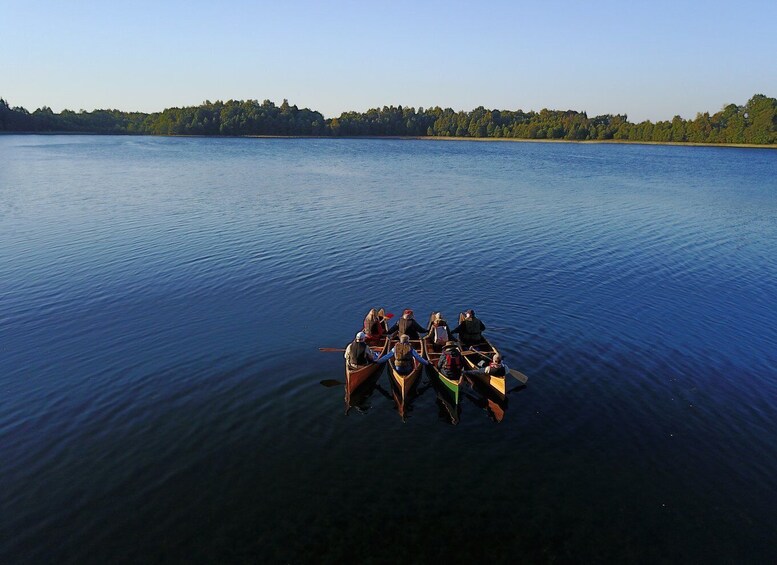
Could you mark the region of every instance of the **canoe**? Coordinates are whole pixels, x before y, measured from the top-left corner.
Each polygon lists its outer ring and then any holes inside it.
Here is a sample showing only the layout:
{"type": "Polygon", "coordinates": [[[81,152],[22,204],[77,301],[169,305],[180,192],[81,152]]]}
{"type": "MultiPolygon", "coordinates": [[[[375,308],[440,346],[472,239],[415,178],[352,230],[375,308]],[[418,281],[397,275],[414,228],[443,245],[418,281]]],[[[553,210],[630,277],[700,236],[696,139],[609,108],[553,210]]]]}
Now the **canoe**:
{"type": "MultiPolygon", "coordinates": [[[[346,384],[346,391],[350,394],[364,382],[380,370],[382,364],[372,363],[353,370],[349,369],[347,360],[345,360],[346,384]]],[[[389,345],[389,338],[383,338],[383,343],[382,348],[379,353],[381,356],[387,353],[389,345]]]]}
{"type": "MultiPolygon", "coordinates": [[[[467,350],[462,349],[464,360],[470,370],[474,370],[479,369],[478,363],[482,361],[490,363],[494,354],[499,351],[489,342],[484,338],[482,343],[476,345],[467,350]]],[[[500,398],[505,398],[506,392],[506,380],[505,375],[501,377],[478,373],[474,377],[469,374],[467,376],[469,380],[477,379],[498,394],[500,398]]]]}
{"type": "MultiPolygon", "coordinates": [[[[388,362],[389,368],[389,372],[393,386],[397,392],[397,399],[402,409],[405,402],[408,398],[411,390],[421,373],[423,365],[414,358],[413,360],[414,366],[412,371],[405,375],[401,374],[396,371],[395,359],[391,358],[388,362]]],[[[423,357],[424,355],[424,345],[422,340],[411,340],[411,344],[418,354],[423,357]]],[[[399,342],[393,339],[387,348],[387,352],[399,342]]]]}
{"type": "Polygon", "coordinates": [[[373,393],[376,389],[377,383],[380,377],[381,369],[379,369],[366,379],[352,391],[349,391],[346,382],[345,389],[345,414],[348,415],[351,410],[354,409],[362,413],[367,412],[371,405],[369,401],[373,393]]]}
{"type": "Polygon", "coordinates": [[[429,369],[432,378],[438,382],[447,393],[450,400],[454,406],[458,406],[460,395],[460,386],[463,381],[463,377],[457,381],[450,379],[437,369],[437,364],[441,355],[441,351],[435,351],[430,339],[424,339],[424,356],[430,362],[429,369]]]}

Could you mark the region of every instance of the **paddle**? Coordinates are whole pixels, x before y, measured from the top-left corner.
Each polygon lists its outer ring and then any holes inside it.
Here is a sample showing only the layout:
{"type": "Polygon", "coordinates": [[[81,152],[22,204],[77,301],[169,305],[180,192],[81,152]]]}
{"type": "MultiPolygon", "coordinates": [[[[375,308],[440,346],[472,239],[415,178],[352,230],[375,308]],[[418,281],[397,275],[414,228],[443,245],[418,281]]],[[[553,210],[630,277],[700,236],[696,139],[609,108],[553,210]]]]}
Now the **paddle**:
{"type": "MultiPolygon", "coordinates": [[[[508,373],[519,381],[523,384],[526,384],[528,380],[528,377],[522,373],[514,369],[509,369],[508,373]]],[[[463,355],[469,355],[476,354],[487,358],[487,355],[481,352],[473,350],[468,350],[460,352],[463,355]]]]}
{"type": "Polygon", "coordinates": [[[333,379],[326,379],[321,381],[320,380],[320,384],[326,387],[342,386],[346,383],[333,379]]]}
{"type": "Polygon", "coordinates": [[[325,347],[319,347],[319,351],[328,352],[343,352],[347,349],[343,348],[325,347]]]}
{"type": "Polygon", "coordinates": [[[528,377],[522,373],[518,371],[513,369],[509,369],[509,374],[515,378],[520,382],[523,384],[526,384],[528,380],[528,377]]]}

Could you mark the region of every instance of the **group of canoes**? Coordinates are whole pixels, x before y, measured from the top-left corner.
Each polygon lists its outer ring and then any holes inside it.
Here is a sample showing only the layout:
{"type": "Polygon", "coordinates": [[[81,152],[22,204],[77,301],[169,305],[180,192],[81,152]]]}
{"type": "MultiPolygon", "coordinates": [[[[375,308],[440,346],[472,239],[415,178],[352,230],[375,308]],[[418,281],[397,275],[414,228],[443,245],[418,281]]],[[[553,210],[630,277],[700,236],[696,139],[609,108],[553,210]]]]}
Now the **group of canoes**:
{"type": "Polygon", "coordinates": [[[509,369],[502,363],[500,354],[482,334],[486,327],[475,315],[474,310],[468,310],[459,316],[459,324],[452,330],[440,312],[433,313],[426,328],[417,323],[412,310],[406,309],[400,319],[389,328],[388,322],[393,315],[387,314],[382,308],[370,310],[361,329],[345,350],[346,388],[348,393],[352,392],[377,372],[383,364],[387,363],[397,402],[403,404],[418,380],[424,366],[428,366],[432,378],[446,391],[453,405],[458,405],[460,397],[459,390],[465,378],[483,384],[493,393],[504,399],[506,392],[505,378],[509,369]]]}

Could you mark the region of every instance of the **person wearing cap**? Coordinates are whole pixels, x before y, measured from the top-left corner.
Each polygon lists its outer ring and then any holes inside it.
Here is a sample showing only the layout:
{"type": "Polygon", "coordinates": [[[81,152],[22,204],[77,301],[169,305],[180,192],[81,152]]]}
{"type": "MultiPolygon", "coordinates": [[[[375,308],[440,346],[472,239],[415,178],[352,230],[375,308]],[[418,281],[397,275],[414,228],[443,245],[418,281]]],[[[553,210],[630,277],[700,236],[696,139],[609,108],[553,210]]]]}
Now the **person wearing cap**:
{"type": "Polygon", "coordinates": [[[460,381],[462,377],[463,358],[459,349],[456,343],[452,341],[448,341],[444,346],[437,365],[438,370],[442,373],[449,379],[455,381],[460,381]]]}
{"type": "Polygon", "coordinates": [[[344,356],[348,364],[348,368],[353,370],[371,363],[375,362],[378,357],[377,353],[372,350],[365,342],[367,335],[361,331],[356,334],[354,341],[348,345],[345,351],[344,356]]]}
{"type": "Polygon", "coordinates": [[[482,332],[486,329],[485,325],[475,316],[474,310],[470,309],[465,312],[465,317],[457,327],[453,329],[450,333],[459,335],[459,341],[465,346],[477,345],[483,342],[482,332]]]}
{"type": "Polygon", "coordinates": [[[421,357],[411,345],[409,336],[404,334],[400,336],[399,342],[385,355],[377,359],[376,363],[383,363],[394,357],[396,370],[399,374],[408,374],[413,370],[414,366],[413,359],[417,360],[424,365],[429,365],[429,362],[421,357]]]}
{"type": "Polygon", "coordinates": [[[424,338],[429,340],[433,348],[437,351],[450,339],[451,331],[441,312],[438,312],[433,315],[428,334],[424,338]]]}
{"type": "Polygon", "coordinates": [[[387,334],[391,335],[397,332],[401,335],[408,335],[410,340],[419,340],[421,335],[425,334],[427,330],[418,324],[413,317],[413,311],[409,309],[405,309],[401,318],[387,330],[387,334]]]}
{"type": "MultiPolygon", "coordinates": [[[[506,364],[502,362],[502,358],[499,353],[495,353],[490,363],[482,367],[466,371],[464,372],[469,376],[474,376],[478,374],[502,377],[506,375],[509,370],[506,364]]],[[[485,364],[485,361],[481,362],[485,364]]]]}

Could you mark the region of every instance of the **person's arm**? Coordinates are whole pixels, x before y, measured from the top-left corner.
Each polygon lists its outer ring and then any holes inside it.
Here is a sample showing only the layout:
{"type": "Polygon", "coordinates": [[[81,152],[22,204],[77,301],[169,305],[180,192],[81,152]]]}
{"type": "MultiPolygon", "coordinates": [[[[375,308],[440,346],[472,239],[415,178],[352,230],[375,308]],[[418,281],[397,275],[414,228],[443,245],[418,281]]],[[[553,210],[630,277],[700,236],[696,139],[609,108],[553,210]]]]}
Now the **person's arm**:
{"type": "Polygon", "coordinates": [[[421,357],[417,352],[415,349],[411,349],[412,356],[417,360],[423,364],[425,365],[429,365],[429,362],[421,357]]]}
{"type": "Polygon", "coordinates": [[[373,362],[377,359],[379,355],[368,346],[366,346],[366,354],[373,362]]]}
{"type": "Polygon", "coordinates": [[[414,324],[414,329],[420,334],[418,335],[423,335],[427,330],[427,329],[420,325],[417,321],[413,320],[414,324]]]}
{"type": "Polygon", "coordinates": [[[389,335],[394,333],[398,331],[398,323],[396,323],[386,330],[386,334],[389,335]]]}
{"type": "Polygon", "coordinates": [[[381,357],[376,360],[376,363],[383,363],[387,361],[393,357],[394,355],[394,349],[392,348],[387,354],[381,357]]]}
{"type": "Polygon", "coordinates": [[[486,328],[482,321],[480,321],[480,328],[481,332],[485,330],[486,330],[486,328]]]}
{"type": "Polygon", "coordinates": [[[461,328],[461,324],[458,325],[458,326],[449,332],[452,335],[460,332],[461,328]]]}
{"type": "Polygon", "coordinates": [[[349,344],[346,348],[344,354],[344,359],[348,360],[351,347],[351,344],[349,344]]]}

